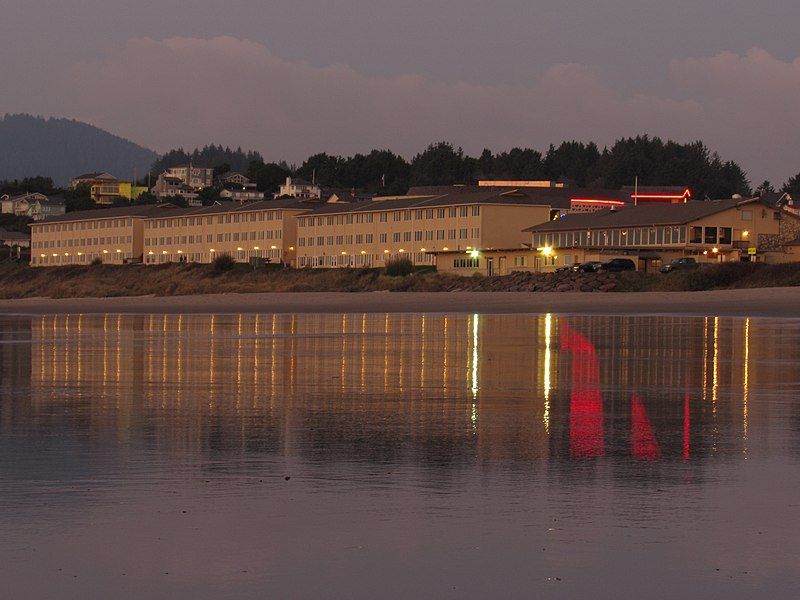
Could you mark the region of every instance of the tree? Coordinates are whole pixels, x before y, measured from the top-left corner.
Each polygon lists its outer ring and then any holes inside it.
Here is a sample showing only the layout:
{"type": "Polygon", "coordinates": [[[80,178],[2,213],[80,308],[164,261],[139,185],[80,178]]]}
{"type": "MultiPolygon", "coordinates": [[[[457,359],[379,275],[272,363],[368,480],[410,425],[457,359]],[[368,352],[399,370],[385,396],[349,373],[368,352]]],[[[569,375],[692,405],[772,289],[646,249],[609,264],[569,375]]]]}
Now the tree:
{"type": "Polygon", "coordinates": [[[600,159],[600,152],[594,143],[585,144],[574,140],[563,143],[557,147],[550,145],[544,159],[543,166],[547,179],[554,180],[566,180],[574,183],[580,187],[586,186],[589,181],[593,180],[597,173],[597,165],[600,159]]]}
{"type": "MultiPolygon", "coordinates": [[[[470,183],[471,173],[467,173],[463,150],[461,148],[455,149],[449,142],[440,142],[428,146],[426,150],[414,157],[410,166],[410,184],[415,186],[438,185],[446,185],[470,183]]],[[[473,167],[477,168],[477,163],[473,163],[473,167]]]]}
{"type": "Polygon", "coordinates": [[[245,174],[249,179],[255,182],[258,190],[270,194],[276,192],[279,188],[291,174],[291,172],[285,167],[275,163],[264,163],[260,161],[252,161],[249,166],[245,174]]]}
{"type": "Polygon", "coordinates": [[[792,177],[785,183],[781,189],[782,192],[787,193],[791,195],[797,199],[800,199],[800,172],[798,174],[792,177]]]}

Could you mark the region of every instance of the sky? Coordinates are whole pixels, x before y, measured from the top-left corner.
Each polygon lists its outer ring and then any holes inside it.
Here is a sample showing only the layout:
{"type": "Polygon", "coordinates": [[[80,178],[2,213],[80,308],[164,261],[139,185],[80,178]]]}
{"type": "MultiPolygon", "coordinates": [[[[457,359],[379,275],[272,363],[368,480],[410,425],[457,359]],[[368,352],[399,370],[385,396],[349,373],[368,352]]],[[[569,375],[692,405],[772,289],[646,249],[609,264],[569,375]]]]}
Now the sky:
{"type": "Polygon", "coordinates": [[[724,158],[740,162],[756,185],[766,178],[778,185],[800,170],[800,3],[795,0],[465,0],[157,0],[0,0],[0,112],[24,112],[83,120],[158,151],[216,143],[258,150],[269,160],[299,162],[316,151],[347,155],[386,147],[410,158],[434,141],[447,140],[471,154],[520,146],[543,149],[569,138],[609,145],[617,138],[646,133],[685,142],[701,139],[724,158]]]}

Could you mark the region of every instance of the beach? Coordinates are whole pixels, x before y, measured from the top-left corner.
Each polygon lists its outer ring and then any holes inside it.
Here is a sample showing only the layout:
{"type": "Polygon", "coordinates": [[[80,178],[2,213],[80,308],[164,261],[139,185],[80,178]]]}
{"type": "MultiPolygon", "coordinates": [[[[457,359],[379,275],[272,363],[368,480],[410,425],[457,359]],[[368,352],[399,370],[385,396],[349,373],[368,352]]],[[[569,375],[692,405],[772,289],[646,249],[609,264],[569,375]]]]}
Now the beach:
{"type": "Polygon", "coordinates": [[[0,300],[0,314],[92,314],[105,313],[128,314],[288,313],[445,313],[515,314],[536,313],[625,315],[674,314],[709,316],[735,316],[791,318],[800,316],[800,287],[786,288],[767,288],[690,292],[577,293],[519,292],[332,292],[216,294],[173,296],[140,296],[97,298],[31,298],[0,300]]]}

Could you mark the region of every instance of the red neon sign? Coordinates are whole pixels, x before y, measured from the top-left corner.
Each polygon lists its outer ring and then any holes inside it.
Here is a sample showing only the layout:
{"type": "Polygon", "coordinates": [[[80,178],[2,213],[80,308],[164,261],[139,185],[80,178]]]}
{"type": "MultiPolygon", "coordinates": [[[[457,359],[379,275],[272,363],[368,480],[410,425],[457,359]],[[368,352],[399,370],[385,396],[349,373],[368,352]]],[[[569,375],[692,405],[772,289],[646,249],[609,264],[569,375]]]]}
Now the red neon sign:
{"type": "Polygon", "coordinates": [[[600,199],[578,198],[572,198],[570,202],[578,202],[594,204],[624,205],[625,203],[624,201],[605,199],[600,199]]]}

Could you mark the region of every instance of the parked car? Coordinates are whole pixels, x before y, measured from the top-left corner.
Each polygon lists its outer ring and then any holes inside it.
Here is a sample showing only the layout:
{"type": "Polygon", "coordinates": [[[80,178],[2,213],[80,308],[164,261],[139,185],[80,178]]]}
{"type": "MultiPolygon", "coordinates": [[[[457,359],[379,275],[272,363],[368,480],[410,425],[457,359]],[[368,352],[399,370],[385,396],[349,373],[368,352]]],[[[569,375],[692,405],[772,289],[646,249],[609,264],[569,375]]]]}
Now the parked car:
{"type": "Polygon", "coordinates": [[[611,272],[634,271],[636,270],[636,265],[632,259],[615,258],[601,264],[601,271],[611,272]]]}
{"type": "Polygon", "coordinates": [[[602,265],[601,261],[590,261],[582,263],[573,265],[572,269],[576,272],[595,272],[599,271],[602,265]]]}
{"type": "Polygon", "coordinates": [[[667,264],[662,265],[659,270],[663,273],[667,273],[680,270],[696,270],[700,266],[694,258],[688,257],[675,258],[667,264]]]}

